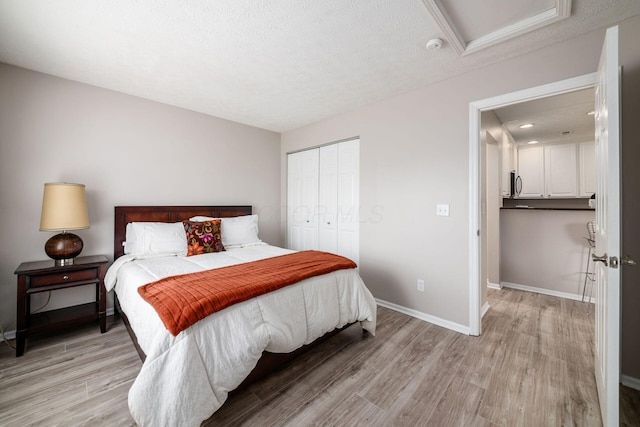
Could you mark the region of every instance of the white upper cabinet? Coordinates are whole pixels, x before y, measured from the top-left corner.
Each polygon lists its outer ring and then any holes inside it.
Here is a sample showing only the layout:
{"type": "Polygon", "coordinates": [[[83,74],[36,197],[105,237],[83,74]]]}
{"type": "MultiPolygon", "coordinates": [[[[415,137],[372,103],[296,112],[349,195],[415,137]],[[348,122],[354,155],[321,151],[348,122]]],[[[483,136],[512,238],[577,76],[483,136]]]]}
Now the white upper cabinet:
{"type": "Polygon", "coordinates": [[[501,195],[504,197],[509,197],[511,189],[510,186],[510,172],[517,169],[517,151],[516,144],[512,141],[508,135],[508,132],[503,132],[502,140],[499,145],[501,172],[501,179],[500,183],[501,187],[501,195]]]}
{"type": "Polygon", "coordinates": [[[522,180],[522,189],[519,198],[560,198],[589,197],[595,192],[595,153],[594,142],[585,142],[577,144],[573,143],[541,146],[523,146],[518,149],[518,174],[522,180]]]}
{"type": "Polygon", "coordinates": [[[518,174],[522,180],[522,189],[519,198],[537,198],[544,197],[545,190],[544,147],[540,146],[526,146],[518,149],[518,174]]]}
{"type": "Polygon", "coordinates": [[[562,145],[552,145],[544,146],[545,168],[545,197],[573,197],[577,196],[577,169],[576,144],[564,144],[562,145]]]}
{"type": "Polygon", "coordinates": [[[579,195],[582,197],[589,197],[595,193],[595,143],[592,141],[588,142],[585,142],[578,144],[579,154],[579,169],[580,175],[579,186],[579,195]]]}

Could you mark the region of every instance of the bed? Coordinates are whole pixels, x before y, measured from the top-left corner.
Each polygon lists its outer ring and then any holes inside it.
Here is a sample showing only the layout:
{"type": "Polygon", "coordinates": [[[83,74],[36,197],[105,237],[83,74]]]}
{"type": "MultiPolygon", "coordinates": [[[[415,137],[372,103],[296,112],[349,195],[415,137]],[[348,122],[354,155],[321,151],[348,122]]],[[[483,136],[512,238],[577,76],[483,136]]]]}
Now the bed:
{"type": "Polygon", "coordinates": [[[212,314],[174,335],[169,332],[154,308],[141,297],[138,288],[168,276],[193,272],[197,274],[219,267],[266,261],[294,252],[286,249],[271,246],[257,239],[257,219],[250,206],[127,206],[115,208],[114,263],[109,269],[105,281],[107,288],[115,291],[117,308],[144,363],[129,392],[129,408],[138,425],[167,425],[198,426],[222,405],[230,392],[266,375],[297,355],[355,322],[361,322],[364,331],[375,334],[376,304],[354,267],[310,278],[230,306],[212,314]],[[153,226],[145,226],[147,249],[135,253],[129,241],[129,254],[124,254],[128,227],[134,225],[166,223],[166,228],[188,219],[198,221],[222,217],[222,241],[228,243],[225,252],[187,256],[183,253],[166,253],[166,241],[148,242],[158,237],[153,226]],[[230,224],[247,224],[254,220],[256,236],[250,239],[235,231],[244,229],[230,224]],[[157,253],[148,249],[154,245],[163,249],[157,253]]]}

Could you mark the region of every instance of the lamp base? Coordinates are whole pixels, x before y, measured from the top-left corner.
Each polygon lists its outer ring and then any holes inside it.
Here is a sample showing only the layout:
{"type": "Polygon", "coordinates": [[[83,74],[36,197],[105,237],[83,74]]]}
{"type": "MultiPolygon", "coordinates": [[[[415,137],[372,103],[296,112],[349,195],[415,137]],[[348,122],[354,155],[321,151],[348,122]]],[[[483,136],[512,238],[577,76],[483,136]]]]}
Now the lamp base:
{"type": "Polygon", "coordinates": [[[61,266],[66,266],[73,265],[74,263],[74,258],[69,258],[67,259],[54,259],[54,264],[56,267],[61,266]]]}
{"type": "Polygon", "coordinates": [[[73,259],[79,255],[83,248],[83,242],[80,237],[72,233],[63,232],[52,237],[45,243],[45,253],[54,260],[56,266],[73,265],[73,259]]]}

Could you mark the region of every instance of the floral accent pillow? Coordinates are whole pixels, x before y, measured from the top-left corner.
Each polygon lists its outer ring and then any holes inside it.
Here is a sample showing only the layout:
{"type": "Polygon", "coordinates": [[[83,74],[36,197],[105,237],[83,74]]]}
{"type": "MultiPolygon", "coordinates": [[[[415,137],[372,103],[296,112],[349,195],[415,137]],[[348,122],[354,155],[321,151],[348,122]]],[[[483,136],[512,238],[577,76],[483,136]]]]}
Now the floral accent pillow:
{"type": "Polygon", "coordinates": [[[199,255],[200,254],[225,251],[221,237],[221,219],[199,222],[185,220],[183,223],[186,234],[188,251],[187,256],[199,255]]]}

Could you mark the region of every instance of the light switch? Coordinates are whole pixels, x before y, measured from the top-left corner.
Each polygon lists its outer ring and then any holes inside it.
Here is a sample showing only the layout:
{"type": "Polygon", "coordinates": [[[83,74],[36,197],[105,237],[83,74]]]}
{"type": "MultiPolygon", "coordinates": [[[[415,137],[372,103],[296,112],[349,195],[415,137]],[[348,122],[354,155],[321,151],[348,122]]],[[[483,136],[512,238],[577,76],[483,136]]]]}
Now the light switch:
{"type": "Polygon", "coordinates": [[[438,204],[437,206],[436,215],[439,216],[449,216],[449,205],[447,204],[438,204]]]}

